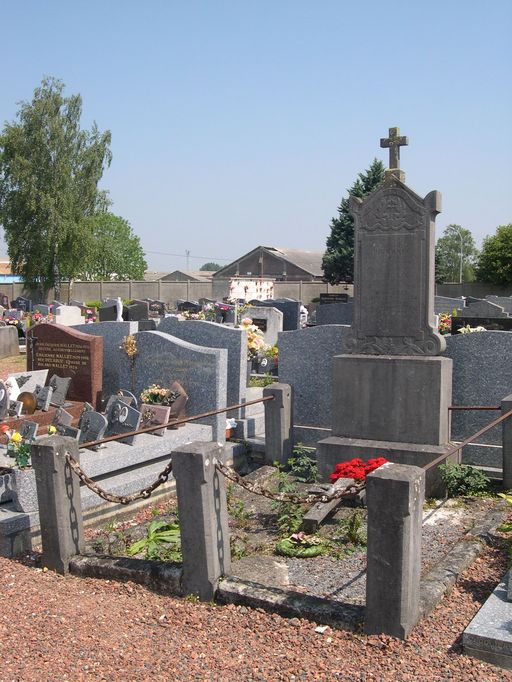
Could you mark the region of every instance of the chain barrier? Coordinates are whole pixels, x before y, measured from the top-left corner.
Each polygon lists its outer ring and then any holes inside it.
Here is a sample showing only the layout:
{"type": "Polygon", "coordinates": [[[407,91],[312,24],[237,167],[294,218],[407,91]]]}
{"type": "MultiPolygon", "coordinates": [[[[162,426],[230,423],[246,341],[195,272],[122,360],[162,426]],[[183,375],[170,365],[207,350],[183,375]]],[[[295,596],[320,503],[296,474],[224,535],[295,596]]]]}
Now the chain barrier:
{"type": "Polygon", "coordinates": [[[101,498],[109,502],[127,505],[138,499],[148,499],[156,488],[167,482],[172,470],[172,458],[165,468],[153,483],[145,488],[129,495],[122,496],[114,494],[104,490],[92,479],[85,473],[78,462],[68,453],[66,453],[66,459],[72,469],[77,475],[84,485],[101,498]]]}
{"type": "Polygon", "coordinates": [[[365,488],[365,482],[355,482],[345,488],[337,489],[332,492],[318,493],[313,493],[306,495],[302,495],[294,493],[278,492],[273,492],[263,487],[259,483],[251,482],[246,480],[230,467],[222,463],[218,460],[215,460],[215,466],[227,479],[239,485],[249,492],[273,500],[281,502],[291,502],[297,504],[312,504],[318,502],[324,503],[354,495],[358,493],[365,488]]]}

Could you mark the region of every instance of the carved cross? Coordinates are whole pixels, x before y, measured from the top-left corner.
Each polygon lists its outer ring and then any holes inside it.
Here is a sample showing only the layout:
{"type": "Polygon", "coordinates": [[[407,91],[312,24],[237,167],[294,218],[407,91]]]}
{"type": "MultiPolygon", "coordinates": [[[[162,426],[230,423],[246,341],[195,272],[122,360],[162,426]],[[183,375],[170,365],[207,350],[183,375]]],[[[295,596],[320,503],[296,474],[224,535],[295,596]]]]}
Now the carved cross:
{"type": "Polygon", "coordinates": [[[389,148],[389,169],[391,170],[400,169],[400,147],[409,145],[408,138],[405,136],[400,136],[400,130],[397,126],[393,128],[389,128],[389,138],[380,138],[380,148],[389,148]]]}

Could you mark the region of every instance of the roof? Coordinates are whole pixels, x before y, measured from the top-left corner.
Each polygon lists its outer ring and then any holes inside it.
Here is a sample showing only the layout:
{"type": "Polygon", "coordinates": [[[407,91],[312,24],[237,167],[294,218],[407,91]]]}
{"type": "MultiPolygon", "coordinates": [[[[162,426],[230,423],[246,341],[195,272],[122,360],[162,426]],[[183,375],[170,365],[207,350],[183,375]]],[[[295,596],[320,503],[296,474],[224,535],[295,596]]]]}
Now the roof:
{"type": "Polygon", "coordinates": [[[10,261],[11,260],[7,259],[0,258],[0,274],[5,275],[12,274],[12,270],[10,261]]]}
{"type": "Polygon", "coordinates": [[[255,252],[261,250],[279,258],[281,258],[315,277],[323,278],[322,260],[324,255],[324,251],[318,251],[295,249],[291,249],[279,247],[263,246],[259,246],[222,268],[213,275],[214,277],[218,276],[222,277],[221,273],[255,252]]]}
{"type": "Polygon", "coordinates": [[[188,280],[202,282],[210,282],[215,271],[194,271],[177,269],[171,272],[146,271],[144,275],[144,281],[156,281],[161,280],[172,281],[175,279],[179,281],[184,281],[188,280]]]}

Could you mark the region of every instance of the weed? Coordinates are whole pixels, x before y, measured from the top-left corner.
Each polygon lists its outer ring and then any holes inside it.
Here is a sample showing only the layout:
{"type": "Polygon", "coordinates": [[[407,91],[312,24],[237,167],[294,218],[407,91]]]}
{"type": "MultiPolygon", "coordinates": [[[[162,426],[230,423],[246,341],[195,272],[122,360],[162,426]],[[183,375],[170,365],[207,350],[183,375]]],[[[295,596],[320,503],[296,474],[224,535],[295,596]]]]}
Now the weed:
{"type": "Polygon", "coordinates": [[[478,496],[484,494],[488,491],[490,480],[482,471],[470,465],[458,464],[448,462],[439,466],[441,472],[441,476],[446,486],[449,497],[464,496],[478,496]]]}
{"type": "MultiPolygon", "coordinates": [[[[302,524],[304,513],[300,506],[292,502],[276,500],[272,502],[272,508],[276,513],[276,523],[280,536],[289,536],[297,532],[302,524]]],[[[296,491],[297,486],[290,478],[288,473],[278,469],[271,477],[276,484],[277,492],[292,493],[296,491]]]]}
{"type": "Polygon", "coordinates": [[[364,525],[361,513],[357,510],[352,513],[348,519],[342,519],[337,522],[342,534],[341,538],[342,538],[344,542],[349,543],[355,546],[365,546],[367,541],[367,535],[363,528],[364,525]]]}
{"type": "Polygon", "coordinates": [[[277,378],[268,374],[263,375],[265,376],[260,376],[256,377],[252,375],[249,380],[249,387],[264,387],[276,382],[277,378]]]}
{"type": "Polygon", "coordinates": [[[162,521],[155,521],[150,522],[148,527],[146,536],[132,544],[128,547],[128,554],[132,556],[141,552],[145,552],[145,559],[168,561],[179,561],[181,558],[179,528],[178,524],[173,524],[162,521]]]}
{"type": "Polygon", "coordinates": [[[306,483],[315,483],[318,479],[317,464],[315,459],[311,456],[315,449],[306,447],[301,443],[297,443],[293,450],[293,454],[294,456],[288,459],[288,465],[290,468],[290,473],[299,481],[306,483]]]}

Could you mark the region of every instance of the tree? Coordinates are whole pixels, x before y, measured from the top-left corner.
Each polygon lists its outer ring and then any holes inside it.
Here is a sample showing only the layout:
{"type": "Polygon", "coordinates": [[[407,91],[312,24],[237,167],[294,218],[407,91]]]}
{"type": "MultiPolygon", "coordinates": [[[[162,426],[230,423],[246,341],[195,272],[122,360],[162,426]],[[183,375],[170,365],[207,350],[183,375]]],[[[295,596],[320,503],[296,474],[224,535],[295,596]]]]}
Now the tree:
{"type": "Polygon", "coordinates": [[[216,271],[220,270],[222,266],[214,262],[208,262],[201,266],[200,271],[216,271]]]}
{"type": "Polygon", "coordinates": [[[512,224],[498,226],[495,235],[488,236],[484,240],[478,262],[477,273],[479,280],[499,285],[512,285],[512,224]]]}
{"type": "Polygon", "coordinates": [[[471,231],[458,225],[450,224],[445,229],[442,236],[438,240],[436,244],[436,282],[470,282],[475,280],[475,266],[478,253],[471,231]]]}
{"type": "Polygon", "coordinates": [[[20,103],[16,121],[5,125],[0,137],[0,222],[3,226],[13,273],[21,275],[27,287],[39,290],[41,297],[45,300],[51,287],[55,287],[55,297],[60,298],[60,286],[62,278],[72,278],[80,268],[88,238],[86,218],[107,207],[106,193],[98,190],[98,183],[111,160],[109,130],[101,134],[94,123],[90,131],[80,129],[82,102],[80,95],[63,96],[64,83],[49,76],[35,89],[32,101],[20,103]]]}
{"type": "Polygon", "coordinates": [[[109,212],[101,212],[87,219],[89,231],[87,250],[84,256],[81,269],[77,276],[87,281],[116,279],[121,280],[142,280],[147,267],[144,251],[141,246],[139,237],[134,234],[128,221],[109,212]]]}
{"type": "MultiPolygon", "coordinates": [[[[338,208],[338,217],[331,219],[331,233],[326,242],[327,248],[322,261],[322,268],[324,272],[324,279],[331,284],[336,284],[343,281],[351,281],[353,277],[354,239],[354,224],[353,219],[349,212],[349,198],[343,198],[338,208]]],[[[357,179],[348,191],[350,195],[361,198],[365,197],[381,185],[385,176],[385,167],[381,161],[374,159],[367,171],[359,174],[357,179]]]]}

